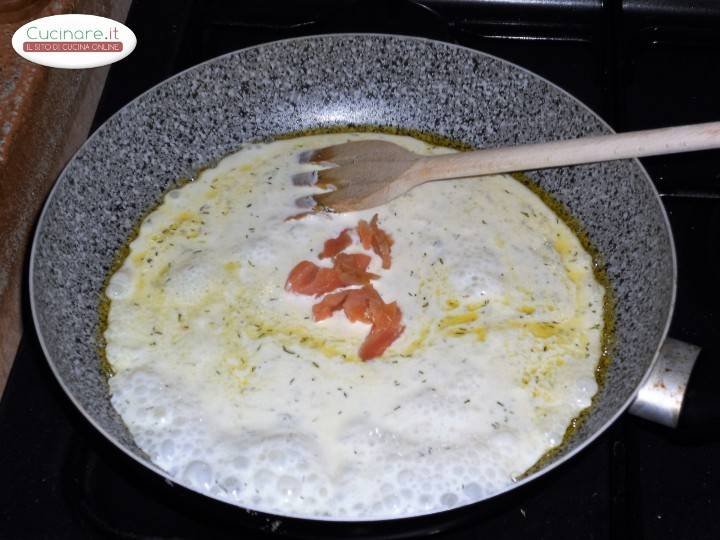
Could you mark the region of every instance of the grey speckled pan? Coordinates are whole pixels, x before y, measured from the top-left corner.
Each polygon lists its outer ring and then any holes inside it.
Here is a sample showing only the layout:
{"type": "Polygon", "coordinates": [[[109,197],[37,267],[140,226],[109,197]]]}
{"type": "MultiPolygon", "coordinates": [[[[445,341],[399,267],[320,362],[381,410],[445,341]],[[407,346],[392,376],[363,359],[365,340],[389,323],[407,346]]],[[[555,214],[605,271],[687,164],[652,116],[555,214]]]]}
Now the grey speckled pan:
{"type": "MultiPolygon", "coordinates": [[[[163,475],[137,447],[110,403],[97,352],[98,306],[103,279],[114,256],[143,212],[154,205],[174,181],[236,149],[240,143],[293,131],[352,123],[396,126],[435,133],[479,147],[554,140],[610,132],[610,128],[587,107],[548,81],[505,61],[459,46],[409,37],[374,35],[330,35],[276,42],[227,54],[188,70],[151,89],[113,116],[83,145],[60,176],[42,214],[33,247],[30,282],[33,316],[48,360],[65,391],[95,427],[141,464],[163,475]]],[[[533,172],[530,177],[565,205],[577,217],[604,258],[616,300],[616,340],[606,381],[589,416],[564,448],[544,468],[515,485],[521,485],[543,474],[585,447],[630,405],[648,375],[665,337],[673,307],[676,269],[673,244],[667,218],[653,185],[638,161],[631,160],[533,172]]]]}

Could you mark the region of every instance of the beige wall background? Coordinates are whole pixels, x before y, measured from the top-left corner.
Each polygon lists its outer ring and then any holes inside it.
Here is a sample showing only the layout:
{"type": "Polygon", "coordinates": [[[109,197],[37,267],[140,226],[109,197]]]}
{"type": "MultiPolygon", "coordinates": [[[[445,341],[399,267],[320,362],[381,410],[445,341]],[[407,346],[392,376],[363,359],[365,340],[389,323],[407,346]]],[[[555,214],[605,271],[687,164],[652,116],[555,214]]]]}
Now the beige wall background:
{"type": "Polygon", "coordinates": [[[79,70],[62,70],[35,65],[19,57],[11,47],[11,38],[16,29],[32,19],[64,13],[80,13],[100,15],[124,22],[132,0],[0,0],[0,397],[5,386],[21,338],[21,290],[23,266],[29,247],[31,231],[43,202],[53,182],[65,164],[86,138],[110,67],[79,70]]]}

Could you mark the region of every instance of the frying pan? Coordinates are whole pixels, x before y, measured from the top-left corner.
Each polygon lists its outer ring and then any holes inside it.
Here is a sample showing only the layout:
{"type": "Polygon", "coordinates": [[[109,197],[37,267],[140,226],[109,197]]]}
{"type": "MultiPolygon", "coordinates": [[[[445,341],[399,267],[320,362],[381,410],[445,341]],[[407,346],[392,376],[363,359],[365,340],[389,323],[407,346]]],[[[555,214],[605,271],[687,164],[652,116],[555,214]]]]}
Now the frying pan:
{"type": "MultiPolygon", "coordinates": [[[[360,125],[394,126],[442,135],[479,148],[563,139],[612,132],[608,125],[578,100],[542,78],[506,61],[465,48],[423,39],[391,35],[345,34],[301,38],[271,43],[227,54],[192,68],[152,88],[115,114],[87,140],[63,171],[48,198],[38,224],[31,255],[29,284],[33,317],[47,361],[67,395],[97,430],[141,465],[177,484],[183,484],[151,463],[135,443],[111,404],[98,350],[99,305],[104,279],[116,254],[141,216],[183,177],[237,149],[240,143],[313,128],[360,125]]],[[[540,477],[586,447],[632,404],[634,412],[671,424],[676,422],[687,377],[698,349],[666,338],[675,298],[676,268],[675,251],[667,217],[653,184],[637,159],[530,172],[529,177],[563,204],[579,220],[604,262],[615,302],[615,332],[610,364],[604,381],[584,422],[574,431],[565,445],[539,470],[507,488],[511,491],[540,477]]],[[[247,508],[249,514],[271,521],[278,532],[301,530],[302,516],[268,516],[247,508]]],[[[455,510],[417,518],[425,524],[455,516],[455,510]]],[[[396,532],[411,531],[410,520],[394,520],[396,532]]],[[[373,523],[361,523],[363,531],[371,530],[373,523]]]]}

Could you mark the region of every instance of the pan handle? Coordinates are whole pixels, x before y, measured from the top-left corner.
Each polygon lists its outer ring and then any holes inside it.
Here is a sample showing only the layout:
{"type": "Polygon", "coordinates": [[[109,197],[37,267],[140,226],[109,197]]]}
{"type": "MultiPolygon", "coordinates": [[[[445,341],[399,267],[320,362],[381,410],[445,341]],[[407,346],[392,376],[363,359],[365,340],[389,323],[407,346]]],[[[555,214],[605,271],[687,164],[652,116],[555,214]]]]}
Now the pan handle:
{"type": "Polygon", "coordinates": [[[674,428],[678,427],[686,395],[690,377],[700,352],[700,347],[671,338],[667,338],[660,350],[654,366],[649,376],[639,390],[634,401],[629,408],[630,413],[648,420],[674,428]]]}
{"type": "Polygon", "coordinates": [[[720,426],[720,359],[709,348],[701,351],[700,347],[671,338],[667,338],[660,351],[655,365],[644,385],[640,388],[635,400],[629,408],[630,414],[686,432],[706,436],[712,433],[717,433],[720,426]]]}

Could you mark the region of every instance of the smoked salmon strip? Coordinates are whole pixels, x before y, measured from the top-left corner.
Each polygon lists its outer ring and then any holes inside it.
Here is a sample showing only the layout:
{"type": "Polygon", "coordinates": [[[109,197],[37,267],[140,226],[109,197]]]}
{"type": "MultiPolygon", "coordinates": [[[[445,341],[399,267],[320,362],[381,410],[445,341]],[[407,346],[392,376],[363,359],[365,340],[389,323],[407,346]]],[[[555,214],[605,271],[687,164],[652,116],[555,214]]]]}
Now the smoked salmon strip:
{"type": "Polygon", "coordinates": [[[365,254],[350,254],[340,253],[334,257],[334,269],[338,274],[341,281],[347,285],[361,285],[368,284],[371,279],[376,279],[380,276],[366,271],[371,261],[371,257],[365,254]]]}
{"type": "Polygon", "coordinates": [[[313,306],[312,311],[314,320],[319,322],[332,316],[334,312],[342,308],[352,290],[345,290],[340,292],[328,294],[318,303],[313,306]]]}
{"type": "Polygon", "coordinates": [[[364,220],[360,220],[357,227],[358,236],[364,249],[371,249],[372,245],[372,231],[368,222],[364,220]]]}
{"type": "Polygon", "coordinates": [[[328,295],[321,301],[313,306],[313,316],[316,321],[324,320],[340,309],[344,309],[346,317],[353,322],[358,321],[372,325],[370,333],[360,347],[359,356],[364,361],[381,356],[390,345],[402,334],[404,327],[401,323],[402,315],[397,303],[386,304],[374,288],[370,284],[361,288],[348,290],[328,295]]]}
{"type": "Polygon", "coordinates": [[[365,340],[359,351],[360,358],[365,361],[382,355],[387,348],[403,333],[405,327],[401,324],[402,318],[402,314],[400,309],[396,302],[388,304],[379,299],[371,298],[368,306],[370,318],[372,322],[371,332],[365,340]]]}
{"type": "Polygon", "coordinates": [[[362,322],[368,324],[372,324],[372,320],[370,304],[372,301],[382,303],[382,299],[374,288],[371,285],[355,289],[347,289],[339,292],[326,295],[321,301],[313,306],[313,315],[315,320],[318,321],[328,318],[336,311],[343,309],[347,318],[352,322],[362,322]]]}
{"type": "Polygon", "coordinates": [[[319,255],[320,259],[333,257],[352,244],[352,239],[349,233],[350,229],[344,229],[336,238],[327,240],[324,243],[323,251],[319,255]]]}
{"type": "MultiPolygon", "coordinates": [[[[381,356],[385,351],[404,331],[401,310],[396,302],[386,304],[370,282],[381,277],[367,271],[371,261],[371,256],[363,253],[343,253],[352,243],[349,229],[344,229],[337,237],[326,240],[319,258],[332,258],[333,267],[321,267],[309,261],[301,261],[291,270],[285,285],[286,290],[299,294],[325,296],[312,307],[313,319],[318,322],[329,318],[341,308],[349,321],[360,322],[371,325],[370,332],[360,347],[359,357],[364,361],[381,356]],[[357,285],[362,287],[349,289],[345,287],[357,285]]],[[[391,267],[391,257],[392,237],[379,227],[377,213],[370,221],[360,220],[356,229],[362,246],[380,257],[384,270],[391,267]]]]}
{"type": "Polygon", "coordinates": [[[285,285],[286,289],[292,292],[305,295],[322,295],[343,287],[346,285],[341,279],[337,271],[331,268],[322,268],[309,261],[302,261],[291,270],[285,285]]]}
{"type": "Polygon", "coordinates": [[[375,214],[369,223],[364,220],[360,220],[357,227],[357,230],[361,243],[365,249],[371,249],[382,259],[382,269],[389,269],[391,266],[391,247],[394,242],[391,236],[378,226],[378,214],[375,214]]]}
{"type": "Polygon", "coordinates": [[[305,295],[321,295],[352,285],[363,285],[369,283],[371,279],[378,279],[378,275],[367,272],[371,257],[365,254],[350,254],[340,253],[333,258],[334,265],[332,268],[320,267],[309,261],[302,261],[292,269],[286,282],[286,290],[305,295]]]}
{"type": "Polygon", "coordinates": [[[378,215],[375,214],[370,223],[370,228],[372,232],[372,238],[371,242],[373,250],[382,259],[382,269],[389,269],[391,266],[391,247],[394,243],[392,237],[378,226],[378,215]]]}
{"type": "Polygon", "coordinates": [[[398,324],[393,326],[383,327],[373,325],[369,334],[361,346],[358,354],[361,359],[365,361],[381,356],[390,345],[401,335],[404,330],[404,326],[398,324]]]}
{"type": "Polygon", "coordinates": [[[360,289],[355,289],[351,295],[344,302],[343,307],[346,317],[352,322],[362,322],[368,324],[373,324],[370,307],[370,302],[382,302],[381,297],[371,284],[360,289]]]}

